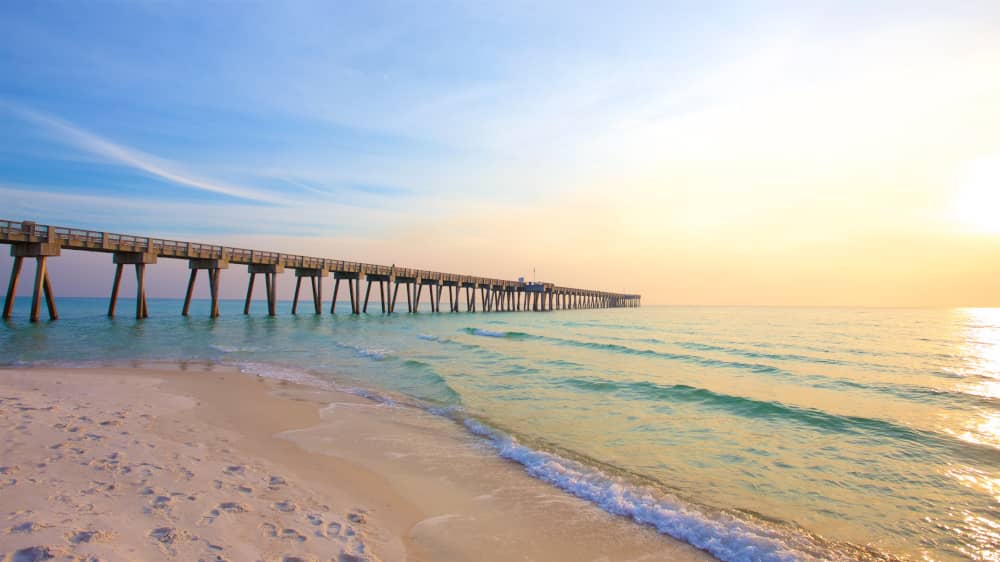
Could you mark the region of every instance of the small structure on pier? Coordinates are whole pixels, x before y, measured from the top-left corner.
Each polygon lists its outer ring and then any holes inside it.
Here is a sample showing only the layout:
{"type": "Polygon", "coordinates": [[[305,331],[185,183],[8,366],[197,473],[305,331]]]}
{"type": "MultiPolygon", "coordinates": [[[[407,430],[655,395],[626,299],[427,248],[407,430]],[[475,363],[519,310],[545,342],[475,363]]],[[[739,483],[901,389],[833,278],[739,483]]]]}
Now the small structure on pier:
{"type": "Polygon", "coordinates": [[[9,244],[14,259],[3,311],[3,319],[10,318],[24,258],[35,258],[37,263],[30,316],[31,322],[39,321],[41,301],[44,296],[50,319],[58,319],[54,295],[47,271],[47,258],[59,256],[62,249],[111,253],[116,266],[107,315],[114,317],[124,265],[134,265],[137,282],[136,318],[148,318],[145,284],[147,265],[155,265],[159,258],[185,259],[191,271],[181,314],[188,315],[199,270],[208,272],[212,318],[219,316],[220,271],[234,264],[247,266],[249,278],[243,313],[249,315],[256,275],[263,274],[265,278],[268,315],[277,314],[277,277],[287,268],[295,270],[296,286],[291,312],[297,312],[302,281],[308,278],[312,292],[314,314],[323,314],[322,279],[333,273],[334,286],[330,314],[334,312],[341,281],[346,280],[353,314],[367,313],[373,284],[377,283],[382,314],[394,313],[401,284],[406,292],[407,312],[417,313],[423,290],[427,289],[432,313],[441,312],[442,293],[448,291],[448,312],[459,312],[462,292],[464,288],[466,311],[543,311],[590,308],[639,307],[640,295],[561,287],[550,283],[516,281],[272,252],[43,225],[28,221],[21,222],[0,220],[0,243],[9,244]],[[361,286],[364,281],[368,283],[362,300],[361,286]]]}

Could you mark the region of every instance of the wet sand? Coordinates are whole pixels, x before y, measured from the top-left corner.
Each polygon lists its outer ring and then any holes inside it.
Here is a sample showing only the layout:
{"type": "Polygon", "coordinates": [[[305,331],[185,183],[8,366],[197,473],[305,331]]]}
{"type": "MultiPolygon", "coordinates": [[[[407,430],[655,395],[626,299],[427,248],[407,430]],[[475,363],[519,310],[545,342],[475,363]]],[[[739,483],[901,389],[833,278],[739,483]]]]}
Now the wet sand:
{"type": "Polygon", "coordinates": [[[623,561],[712,560],[709,555],[583,501],[526,475],[520,465],[500,458],[480,440],[448,420],[414,408],[385,404],[351,394],[247,375],[218,365],[183,369],[159,366],[155,368],[43,369],[4,369],[0,378],[0,560],[94,560],[439,561],[623,561]]]}

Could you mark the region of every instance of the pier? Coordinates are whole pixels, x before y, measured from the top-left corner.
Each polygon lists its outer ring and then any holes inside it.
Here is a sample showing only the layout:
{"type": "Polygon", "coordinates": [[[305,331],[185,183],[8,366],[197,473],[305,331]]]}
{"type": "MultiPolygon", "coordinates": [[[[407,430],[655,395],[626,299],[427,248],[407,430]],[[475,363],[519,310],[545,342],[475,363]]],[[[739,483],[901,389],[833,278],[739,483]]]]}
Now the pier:
{"type": "Polygon", "coordinates": [[[334,284],[330,311],[332,315],[341,288],[347,291],[352,314],[367,313],[373,285],[378,291],[381,315],[395,313],[400,290],[404,290],[406,313],[417,313],[423,290],[427,291],[432,312],[442,313],[442,295],[447,291],[447,303],[443,312],[460,312],[463,301],[467,312],[502,312],[634,307],[640,306],[640,295],[564,287],[550,283],[500,279],[265,251],[37,224],[33,222],[0,220],[0,243],[10,244],[13,263],[2,315],[3,319],[10,319],[24,258],[33,258],[37,262],[30,312],[31,322],[39,321],[43,298],[51,321],[58,318],[55,296],[46,265],[49,258],[58,257],[63,249],[113,254],[114,271],[107,316],[115,316],[120,283],[127,265],[133,266],[137,282],[135,316],[140,319],[148,317],[145,283],[148,265],[155,265],[159,258],[188,260],[190,276],[181,314],[188,315],[199,272],[205,271],[210,289],[210,316],[219,317],[219,272],[233,264],[246,266],[249,275],[243,314],[249,314],[257,275],[264,275],[267,314],[277,315],[277,277],[287,269],[294,270],[296,285],[290,313],[297,314],[302,284],[305,279],[311,292],[314,315],[323,313],[322,290],[323,279],[331,276],[334,284]]]}

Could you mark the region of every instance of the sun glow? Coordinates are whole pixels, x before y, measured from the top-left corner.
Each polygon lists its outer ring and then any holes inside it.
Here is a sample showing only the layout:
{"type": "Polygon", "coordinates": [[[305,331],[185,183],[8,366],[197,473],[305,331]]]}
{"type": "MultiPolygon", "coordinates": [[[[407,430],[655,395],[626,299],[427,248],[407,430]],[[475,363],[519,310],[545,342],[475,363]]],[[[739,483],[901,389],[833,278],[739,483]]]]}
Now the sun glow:
{"type": "Polygon", "coordinates": [[[961,176],[959,191],[954,206],[956,219],[965,227],[974,231],[987,234],[1000,234],[1000,155],[989,158],[978,160],[966,167],[961,176]]]}

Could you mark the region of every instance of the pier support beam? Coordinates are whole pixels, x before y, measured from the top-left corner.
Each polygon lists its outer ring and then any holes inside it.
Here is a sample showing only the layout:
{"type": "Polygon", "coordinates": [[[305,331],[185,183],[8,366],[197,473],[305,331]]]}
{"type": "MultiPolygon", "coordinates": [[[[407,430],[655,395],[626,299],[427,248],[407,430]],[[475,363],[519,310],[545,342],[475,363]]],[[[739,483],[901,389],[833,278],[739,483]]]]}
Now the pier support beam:
{"type": "Polygon", "coordinates": [[[394,313],[395,305],[396,301],[398,297],[399,287],[399,281],[394,278],[390,282],[388,286],[392,288],[392,295],[389,300],[388,314],[394,313]]]}
{"type": "Polygon", "coordinates": [[[314,313],[318,315],[322,314],[322,279],[327,276],[329,272],[323,269],[307,268],[295,268],[296,284],[291,311],[294,316],[296,314],[300,291],[303,278],[308,278],[311,286],[314,306],[314,313]]]}
{"type": "Polygon", "coordinates": [[[12,313],[12,309],[23,261],[24,257],[18,256],[14,258],[12,266],[11,274],[7,291],[2,315],[3,319],[9,319],[12,313]]]}
{"type": "Polygon", "coordinates": [[[420,301],[425,285],[428,289],[428,297],[431,313],[439,312],[439,300],[441,287],[438,280],[434,279],[421,278],[418,285],[417,295],[414,310],[416,313],[418,310],[420,301]]]}
{"type": "Polygon", "coordinates": [[[351,306],[351,314],[358,314],[358,303],[356,297],[355,285],[360,283],[360,277],[354,278],[348,277],[347,280],[348,284],[348,288],[351,306]]]}
{"type": "Polygon", "coordinates": [[[284,267],[279,264],[248,264],[248,270],[249,276],[248,285],[244,308],[244,314],[248,315],[250,310],[256,275],[261,274],[265,277],[265,287],[267,302],[268,316],[276,316],[276,309],[277,301],[276,294],[277,290],[276,287],[277,275],[284,271],[284,267]]]}
{"type": "Polygon", "coordinates": [[[365,295],[364,299],[362,312],[367,314],[367,310],[371,292],[372,282],[373,282],[371,278],[366,278],[367,284],[365,295]]]}
{"type": "Polygon", "coordinates": [[[416,294],[415,288],[412,286],[419,283],[419,278],[415,277],[409,277],[393,275],[387,278],[387,286],[386,295],[392,294],[388,301],[388,313],[394,313],[399,296],[400,286],[402,285],[405,292],[407,304],[407,312],[412,314],[415,310],[413,299],[416,294]]]}
{"type": "MultiPolygon", "coordinates": [[[[465,289],[466,312],[475,312],[475,283],[471,282],[462,282],[461,287],[465,289]]],[[[457,312],[457,305],[456,310],[457,312]]]]}
{"type": "Polygon", "coordinates": [[[193,259],[189,261],[189,267],[191,271],[182,312],[182,316],[188,316],[198,271],[203,270],[207,270],[209,277],[211,307],[210,310],[210,317],[215,318],[219,316],[219,272],[223,269],[228,269],[229,264],[228,260],[222,259],[193,259]]]}
{"type": "Polygon", "coordinates": [[[48,276],[46,258],[60,255],[61,250],[58,242],[48,243],[35,243],[12,244],[11,255],[14,259],[7,293],[3,310],[3,319],[7,319],[11,316],[19,278],[23,264],[23,258],[32,257],[36,259],[36,272],[33,286],[32,301],[30,312],[30,322],[38,322],[40,317],[40,306],[43,295],[46,303],[50,320],[58,320],[58,315],[51,286],[48,276]]]}
{"type": "Polygon", "coordinates": [[[391,303],[387,302],[389,294],[389,288],[395,276],[391,274],[373,274],[366,274],[367,285],[363,302],[362,312],[367,313],[368,306],[370,301],[370,296],[373,284],[378,283],[378,293],[381,306],[381,310],[383,314],[387,313],[388,309],[391,309],[391,303]]]}
{"type": "Polygon", "coordinates": [[[360,291],[362,272],[340,271],[334,271],[334,288],[333,297],[331,305],[331,314],[333,314],[336,304],[341,280],[346,280],[351,304],[351,314],[360,314],[361,310],[361,300],[360,291]]]}
{"type": "MultiPolygon", "coordinates": [[[[458,297],[459,285],[454,281],[442,283],[442,287],[447,287],[448,293],[448,301],[449,305],[448,310],[452,313],[457,312],[458,297]]],[[[440,298],[440,292],[439,294],[439,300],[440,298]]]]}
{"type": "MultiPolygon", "coordinates": [[[[372,285],[378,282],[378,300],[382,307],[382,315],[392,311],[392,303],[389,299],[389,293],[393,282],[397,277],[393,274],[368,273],[364,275],[368,285],[365,289],[365,298],[360,310],[366,314],[368,313],[368,304],[371,300],[372,285]]],[[[361,293],[359,289],[359,298],[361,293]]]]}
{"type": "Polygon", "coordinates": [[[136,296],[136,319],[148,318],[148,309],[145,288],[145,266],[157,263],[157,257],[155,253],[125,252],[115,252],[113,256],[113,263],[117,265],[108,309],[108,317],[114,317],[123,269],[125,265],[134,265],[137,283],[136,296]]]}

